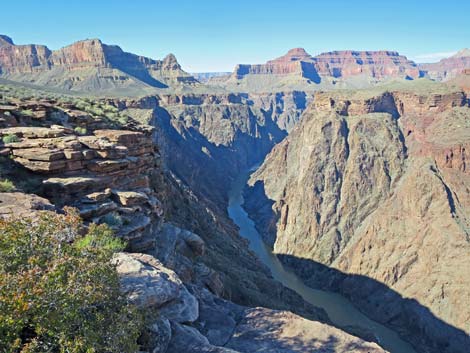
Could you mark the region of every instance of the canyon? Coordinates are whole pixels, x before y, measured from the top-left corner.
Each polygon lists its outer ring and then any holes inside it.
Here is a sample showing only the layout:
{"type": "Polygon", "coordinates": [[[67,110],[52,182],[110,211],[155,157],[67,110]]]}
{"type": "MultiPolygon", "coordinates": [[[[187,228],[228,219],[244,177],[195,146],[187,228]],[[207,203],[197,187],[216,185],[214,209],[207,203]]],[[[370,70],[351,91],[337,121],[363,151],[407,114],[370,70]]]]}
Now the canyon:
{"type": "Polygon", "coordinates": [[[138,307],[161,315],[147,327],[145,352],[352,352],[465,352],[469,344],[470,284],[467,278],[470,229],[468,159],[470,138],[469,75],[470,65],[468,49],[437,64],[417,64],[394,51],[333,51],[312,56],[301,48],[292,49],[285,55],[261,65],[238,64],[232,73],[192,75],[185,72],[171,53],[160,61],[136,55],[94,39],[80,41],[56,51],[41,45],[16,45],[8,36],[0,36],[0,138],[1,178],[13,181],[14,189],[0,194],[0,218],[31,217],[42,212],[62,212],[63,207],[76,207],[86,227],[94,223],[106,223],[128,244],[125,252],[116,253],[113,260],[120,278],[122,291],[138,307]],[[358,322],[339,318],[363,316],[358,322]]]}
{"type": "Polygon", "coordinates": [[[468,346],[467,306],[468,286],[464,275],[468,270],[465,259],[469,249],[468,188],[467,154],[469,106],[463,92],[449,90],[445,87],[429,87],[426,91],[356,92],[352,95],[335,92],[317,95],[300,122],[289,136],[276,146],[250,180],[247,195],[247,208],[267,242],[278,256],[312,286],[343,293],[371,316],[397,329],[416,345],[426,345],[428,351],[464,352],[468,346]]]}

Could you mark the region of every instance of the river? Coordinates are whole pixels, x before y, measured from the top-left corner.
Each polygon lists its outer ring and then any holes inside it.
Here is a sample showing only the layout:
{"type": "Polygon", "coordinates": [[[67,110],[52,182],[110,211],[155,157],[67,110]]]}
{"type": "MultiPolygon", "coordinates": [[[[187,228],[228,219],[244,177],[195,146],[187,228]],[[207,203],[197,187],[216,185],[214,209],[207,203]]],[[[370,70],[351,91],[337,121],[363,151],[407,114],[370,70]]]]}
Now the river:
{"type": "Polygon", "coordinates": [[[348,299],[336,293],[314,289],[305,285],[301,279],[281,263],[268,246],[264,243],[253,222],[243,208],[243,189],[251,173],[247,172],[240,175],[233,183],[229,193],[229,204],[227,209],[230,217],[240,229],[240,235],[249,240],[249,248],[256,253],[259,258],[271,271],[273,277],[287,287],[293,290],[303,297],[305,301],[325,310],[328,315],[335,326],[340,327],[352,326],[361,328],[373,333],[382,347],[393,353],[416,353],[412,346],[400,338],[398,334],[392,330],[372,320],[359,311],[348,299]]]}

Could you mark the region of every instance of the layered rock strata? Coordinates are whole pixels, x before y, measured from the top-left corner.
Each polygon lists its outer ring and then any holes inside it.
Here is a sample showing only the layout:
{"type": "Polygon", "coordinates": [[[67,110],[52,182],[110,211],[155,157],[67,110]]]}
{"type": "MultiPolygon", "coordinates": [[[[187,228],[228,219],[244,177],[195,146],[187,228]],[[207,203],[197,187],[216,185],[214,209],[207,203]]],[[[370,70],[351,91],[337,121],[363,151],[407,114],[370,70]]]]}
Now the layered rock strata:
{"type": "Polygon", "coordinates": [[[67,90],[75,90],[88,91],[117,89],[122,91],[136,89],[143,89],[147,87],[162,88],[189,84],[194,86],[197,82],[193,77],[182,70],[174,55],[170,54],[162,60],[157,60],[125,52],[119,46],[103,44],[99,39],[89,39],[77,42],[53,52],[43,45],[15,45],[10,38],[3,36],[0,42],[0,75],[10,80],[33,83],[40,85],[51,86],[67,90]]]}
{"type": "MultiPolygon", "coordinates": [[[[117,253],[113,260],[121,280],[122,289],[131,301],[154,317],[147,327],[141,349],[148,352],[179,352],[186,349],[195,352],[262,352],[265,346],[289,352],[302,352],[307,346],[330,349],[334,352],[346,352],[348,347],[377,352],[384,352],[376,344],[366,342],[328,325],[329,320],[324,312],[304,302],[301,297],[274,281],[238,235],[235,228],[194,195],[189,188],[161,168],[152,129],[128,118],[126,124],[116,125],[103,117],[99,118],[80,110],[75,103],[50,100],[12,100],[0,107],[2,175],[14,180],[18,191],[0,194],[0,217],[34,216],[36,212],[59,211],[64,206],[75,206],[85,222],[108,223],[117,235],[129,241],[128,253],[117,253]],[[19,176],[40,182],[34,192],[43,196],[19,192],[33,187],[20,182],[19,176]],[[322,341],[306,340],[299,342],[306,328],[322,341]],[[251,330],[263,342],[256,346],[246,340],[244,333],[251,336],[251,330]],[[266,305],[279,310],[259,308],[254,311],[241,305],[266,305]],[[269,322],[280,327],[274,334],[268,328],[269,322]],[[285,310],[293,310],[314,321],[304,319],[285,310]],[[332,336],[334,343],[325,339],[332,336]],[[240,303],[235,305],[229,298],[240,303]]],[[[154,100],[146,98],[138,101],[107,100],[107,104],[127,110],[153,106],[154,100]]]]}
{"type": "Polygon", "coordinates": [[[469,205],[467,155],[469,136],[468,124],[470,113],[465,95],[453,90],[436,92],[428,88],[423,91],[403,90],[380,94],[366,92],[319,94],[304,114],[300,123],[286,139],[274,148],[258,171],[250,179],[247,207],[266,240],[286,263],[292,266],[311,285],[341,292],[349,297],[361,308],[380,321],[392,326],[423,352],[465,352],[469,344],[468,336],[470,284],[465,275],[470,269],[465,260],[470,249],[469,205]]]}
{"type": "Polygon", "coordinates": [[[290,75],[308,79],[314,83],[320,83],[322,78],[342,78],[346,79],[355,76],[364,75],[378,80],[382,80],[389,77],[415,79],[421,76],[418,66],[412,61],[394,51],[336,51],[324,53],[317,56],[311,56],[303,48],[296,48],[288,51],[286,55],[259,65],[237,65],[232,76],[237,79],[241,79],[247,75],[290,75]]]}
{"type": "Polygon", "coordinates": [[[419,65],[420,69],[429,77],[436,80],[442,81],[446,81],[460,76],[465,69],[470,69],[470,49],[463,49],[457,53],[452,56],[448,58],[443,59],[436,63],[427,64],[423,64],[419,65]]]}

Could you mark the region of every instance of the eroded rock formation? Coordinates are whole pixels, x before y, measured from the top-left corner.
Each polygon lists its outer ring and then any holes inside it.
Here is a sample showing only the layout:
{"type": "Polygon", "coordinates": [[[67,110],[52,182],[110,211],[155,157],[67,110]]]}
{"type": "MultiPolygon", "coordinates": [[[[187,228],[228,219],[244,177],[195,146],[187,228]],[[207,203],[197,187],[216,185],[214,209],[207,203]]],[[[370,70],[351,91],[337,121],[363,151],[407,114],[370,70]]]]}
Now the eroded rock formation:
{"type": "Polygon", "coordinates": [[[455,78],[461,74],[465,69],[470,69],[470,49],[463,49],[454,55],[448,58],[443,59],[436,63],[427,64],[423,64],[419,65],[420,69],[429,77],[436,80],[443,81],[455,78]]]}
{"type": "Polygon", "coordinates": [[[414,79],[420,77],[420,71],[417,65],[410,60],[396,52],[392,51],[336,51],[324,53],[317,56],[311,56],[303,48],[296,48],[288,51],[286,55],[259,65],[239,65],[234,69],[233,77],[240,79],[247,75],[290,75],[307,79],[314,83],[320,83],[321,79],[326,77],[335,78],[342,78],[346,79],[355,76],[363,75],[371,78],[380,80],[391,77],[398,78],[409,78],[414,79]]]}
{"type": "Polygon", "coordinates": [[[125,52],[119,46],[103,44],[99,39],[90,39],[79,41],[58,50],[52,51],[43,45],[15,45],[12,40],[4,35],[0,43],[0,75],[11,80],[51,86],[67,90],[92,91],[113,89],[118,91],[131,93],[135,90],[143,90],[150,87],[158,88],[173,87],[189,84],[194,86],[197,82],[193,77],[182,70],[174,55],[170,54],[162,60],[155,60],[145,57],[125,52]]]}
{"type": "Polygon", "coordinates": [[[393,91],[381,94],[364,92],[330,93],[319,94],[304,114],[300,123],[286,139],[274,148],[258,171],[251,178],[247,206],[267,240],[282,259],[303,276],[309,284],[344,293],[376,319],[396,328],[422,352],[465,352],[469,344],[468,337],[470,285],[466,272],[470,271],[466,258],[470,250],[469,235],[469,206],[467,157],[470,111],[463,93],[435,86],[424,90],[393,91]]]}
{"type": "MultiPolygon", "coordinates": [[[[2,175],[13,179],[18,190],[0,194],[0,214],[2,218],[35,216],[36,212],[59,212],[63,206],[76,206],[86,225],[91,222],[106,223],[115,230],[116,235],[129,241],[128,252],[116,254],[113,261],[120,276],[122,289],[133,303],[158,316],[148,327],[143,349],[149,352],[179,352],[183,349],[195,352],[262,352],[265,346],[287,352],[303,352],[306,346],[327,347],[335,352],[346,352],[351,345],[363,351],[384,352],[377,345],[349,335],[328,325],[329,320],[324,312],[304,302],[301,297],[272,279],[268,271],[247,248],[247,244],[238,235],[234,226],[216,212],[202,199],[198,199],[187,186],[162,168],[153,128],[141,124],[129,117],[122,123],[81,110],[77,102],[35,99],[13,99],[0,106],[0,126],[2,165],[2,175]],[[298,341],[306,328],[314,336],[325,338],[324,342],[298,341]],[[252,345],[243,335],[259,336],[259,345],[252,345]],[[256,306],[264,305],[274,309],[258,308],[254,311],[245,305],[256,306]],[[280,328],[275,333],[268,329],[272,324],[280,328]],[[292,310],[308,319],[292,314],[292,310]]],[[[128,112],[132,109],[155,109],[156,99],[147,97],[140,100],[107,100],[103,103],[128,112]]]]}

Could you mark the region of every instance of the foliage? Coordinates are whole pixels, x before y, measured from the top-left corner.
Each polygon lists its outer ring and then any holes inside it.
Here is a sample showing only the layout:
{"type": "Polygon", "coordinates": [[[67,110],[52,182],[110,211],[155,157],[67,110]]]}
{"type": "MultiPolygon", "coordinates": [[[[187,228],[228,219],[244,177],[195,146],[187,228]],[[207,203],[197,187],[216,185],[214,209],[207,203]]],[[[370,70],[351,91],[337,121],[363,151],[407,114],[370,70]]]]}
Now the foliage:
{"type": "MultiPolygon", "coordinates": [[[[65,105],[73,104],[76,108],[89,114],[95,118],[102,118],[114,127],[118,128],[122,125],[127,124],[129,117],[112,104],[103,99],[72,95],[71,93],[66,94],[50,91],[45,88],[38,89],[17,84],[0,84],[0,98],[2,104],[8,104],[12,101],[22,101],[48,99],[56,102],[59,107],[65,105]]],[[[23,115],[34,115],[33,110],[22,110],[23,115]]]]}
{"type": "Polygon", "coordinates": [[[119,214],[115,213],[107,213],[102,219],[103,222],[112,228],[116,228],[121,226],[122,224],[123,226],[123,220],[122,218],[119,214]]]}
{"type": "Polygon", "coordinates": [[[20,142],[19,141],[21,140],[14,134],[8,134],[2,138],[3,143],[7,144],[8,143],[20,142]]]}
{"type": "Polygon", "coordinates": [[[30,109],[25,109],[27,110],[22,110],[21,113],[26,116],[33,116],[34,114],[32,110],[30,109]]]}
{"type": "Polygon", "coordinates": [[[5,180],[0,180],[0,192],[11,192],[15,190],[15,186],[10,180],[4,179],[5,180]]]}
{"type": "Polygon", "coordinates": [[[143,325],[142,315],[124,299],[119,290],[119,280],[116,270],[110,262],[113,252],[123,249],[124,244],[112,235],[112,231],[106,225],[92,225],[86,235],[80,237],[81,223],[75,211],[68,210],[65,215],[45,213],[35,219],[0,220],[0,353],[17,352],[21,353],[44,352],[96,353],[121,352],[134,352],[138,350],[137,341],[143,325]]]}
{"type": "Polygon", "coordinates": [[[74,130],[77,134],[82,135],[86,135],[87,131],[87,129],[83,127],[76,127],[74,130]]]}

